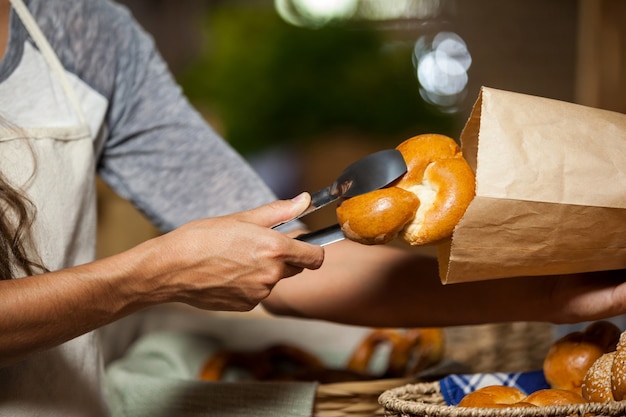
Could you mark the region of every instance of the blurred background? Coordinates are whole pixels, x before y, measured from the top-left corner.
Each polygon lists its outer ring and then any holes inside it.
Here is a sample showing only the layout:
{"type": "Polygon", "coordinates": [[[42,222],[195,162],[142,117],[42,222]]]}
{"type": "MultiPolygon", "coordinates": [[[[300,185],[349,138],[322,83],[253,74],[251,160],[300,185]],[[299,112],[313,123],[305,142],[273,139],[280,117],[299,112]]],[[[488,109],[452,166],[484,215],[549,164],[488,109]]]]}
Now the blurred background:
{"type": "MultiPolygon", "coordinates": [[[[423,133],[442,133],[458,139],[481,85],[557,99],[626,113],[626,3],[622,0],[160,0],[122,0],[153,38],[187,95],[212,125],[254,165],[280,198],[288,198],[304,190],[313,191],[330,183],[345,166],[362,156],[384,148],[394,147],[409,137],[423,133]]],[[[98,257],[118,252],[158,233],[128,204],[117,197],[103,184],[99,184],[100,207],[98,257]]],[[[315,229],[335,222],[333,209],[321,211],[307,218],[308,225],[315,229]]]]}

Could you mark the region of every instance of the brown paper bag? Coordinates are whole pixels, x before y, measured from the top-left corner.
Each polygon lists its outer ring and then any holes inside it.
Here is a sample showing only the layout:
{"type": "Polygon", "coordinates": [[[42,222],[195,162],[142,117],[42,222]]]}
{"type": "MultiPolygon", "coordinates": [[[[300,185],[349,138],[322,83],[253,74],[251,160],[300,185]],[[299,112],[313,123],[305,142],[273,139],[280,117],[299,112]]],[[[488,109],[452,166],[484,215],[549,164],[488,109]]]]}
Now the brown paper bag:
{"type": "Polygon", "coordinates": [[[439,248],[439,260],[442,283],[451,283],[521,276],[560,274],[626,268],[626,115],[559,101],[483,87],[461,136],[464,155],[475,171],[477,184],[476,195],[454,232],[450,243],[439,248]]]}

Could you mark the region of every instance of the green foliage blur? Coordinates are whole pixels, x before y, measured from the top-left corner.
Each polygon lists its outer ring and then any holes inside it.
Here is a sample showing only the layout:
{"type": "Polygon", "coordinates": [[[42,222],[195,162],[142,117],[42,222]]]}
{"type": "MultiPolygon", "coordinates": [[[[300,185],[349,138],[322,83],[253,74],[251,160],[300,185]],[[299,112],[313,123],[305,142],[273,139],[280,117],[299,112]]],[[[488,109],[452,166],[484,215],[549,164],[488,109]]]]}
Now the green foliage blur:
{"type": "Polygon", "coordinates": [[[454,118],[424,103],[420,96],[411,60],[412,45],[387,40],[380,31],[365,27],[330,25],[317,29],[296,28],[282,20],[272,8],[223,4],[203,17],[206,42],[196,62],[179,74],[178,79],[189,99],[201,108],[207,108],[216,115],[223,127],[226,139],[243,155],[258,152],[273,146],[306,142],[332,131],[347,131],[361,133],[369,140],[389,141],[394,145],[413,135],[429,132],[451,134],[454,118]]]}

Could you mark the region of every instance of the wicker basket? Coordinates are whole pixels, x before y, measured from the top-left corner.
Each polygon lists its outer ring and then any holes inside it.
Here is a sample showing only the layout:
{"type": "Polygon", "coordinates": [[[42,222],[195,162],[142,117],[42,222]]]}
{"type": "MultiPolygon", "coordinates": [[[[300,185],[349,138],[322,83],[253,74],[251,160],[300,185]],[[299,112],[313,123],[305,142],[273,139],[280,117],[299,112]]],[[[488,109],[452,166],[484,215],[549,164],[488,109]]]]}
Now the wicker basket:
{"type": "MultiPolygon", "coordinates": [[[[484,325],[450,329],[446,340],[450,348],[449,355],[469,366],[471,373],[494,372],[520,372],[541,369],[545,354],[553,342],[552,326],[548,324],[521,322],[516,323],[484,325]]],[[[466,408],[447,405],[441,393],[438,379],[427,381],[417,381],[387,390],[380,395],[378,401],[387,417],[514,417],[551,417],[626,416],[626,401],[606,403],[577,404],[573,405],[529,408],[466,408]]]]}
{"type": "Polygon", "coordinates": [[[626,416],[626,401],[603,403],[576,404],[564,406],[558,406],[523,408],[471,408],[451,406],[446,405],[439,389],[439,381],[433,382],[409,384],[385,391],[379,398],[379,402],[385,411],[384,416],[391,417],[474,417],[553,417],[622,416],[626,416]]]}
{"type": "Polygon", "coordinates": [[[368,381],[334,383],[332,384],[321,384],[318,388],[316,394],[313,413],[313,417],[371,417],[384,415],[384,409],[378,402],[378,397],[386,390],[399,387],[414,381],[414,379],[408,379],[383,379],[368,381]]]}

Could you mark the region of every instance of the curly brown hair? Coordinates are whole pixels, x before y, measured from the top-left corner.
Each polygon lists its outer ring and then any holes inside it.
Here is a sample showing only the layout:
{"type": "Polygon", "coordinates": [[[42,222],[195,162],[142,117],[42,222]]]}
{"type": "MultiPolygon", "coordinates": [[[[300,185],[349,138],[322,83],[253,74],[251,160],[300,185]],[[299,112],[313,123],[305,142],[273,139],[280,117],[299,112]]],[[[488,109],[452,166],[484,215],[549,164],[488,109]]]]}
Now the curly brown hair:
{"type": "Polygon", "coordinates": [[[35,208],[31,201],[18,190],[10,186],[4,175],[0,174],[0,279],[13,279],[20,270],[28,275],[33,275],[46,270],[41,261],[34,259],[28,250],[32,242],[31,235],[31,227],[35,217],[35,208]]]}
{"type": "MultiPolygon", "coordinates": [[[[31,230],[36,214],[36,208],[25,194],[18,188],[11,185],[5,175],[0,172],[0,280],[11,279],[21,275],[32,275],[47,271],[41,260],[39,260],[33,242],[31,230]]],[[[17,129],[0,115],[0,126],[10,129],[17,129]]]]}

